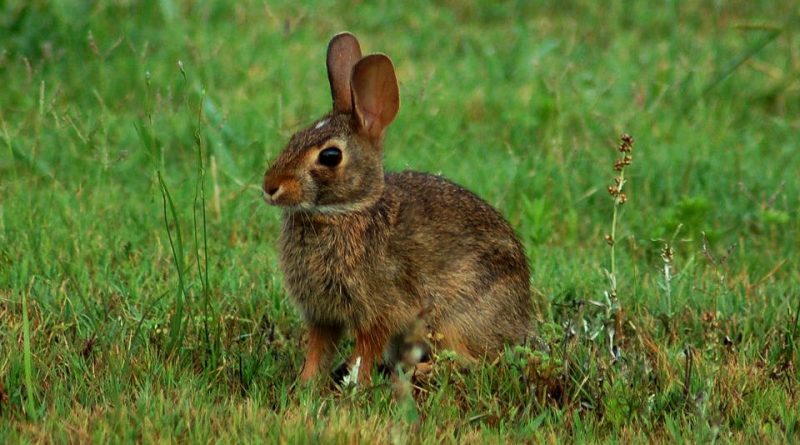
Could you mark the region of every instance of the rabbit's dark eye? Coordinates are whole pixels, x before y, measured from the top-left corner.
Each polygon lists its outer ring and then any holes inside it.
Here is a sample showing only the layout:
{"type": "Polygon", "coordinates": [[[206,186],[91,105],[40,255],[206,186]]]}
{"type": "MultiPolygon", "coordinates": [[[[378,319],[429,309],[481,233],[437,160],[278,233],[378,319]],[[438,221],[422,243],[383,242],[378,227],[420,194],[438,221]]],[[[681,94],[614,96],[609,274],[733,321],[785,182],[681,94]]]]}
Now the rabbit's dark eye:
{"type": "Polygon", "coordinates": [[[340,149],[336,147],[328,147],[320,152],[318,159],[319,163],[327,167],[335,167],[341,163],[342,157],[342,153],[340,149]]]}

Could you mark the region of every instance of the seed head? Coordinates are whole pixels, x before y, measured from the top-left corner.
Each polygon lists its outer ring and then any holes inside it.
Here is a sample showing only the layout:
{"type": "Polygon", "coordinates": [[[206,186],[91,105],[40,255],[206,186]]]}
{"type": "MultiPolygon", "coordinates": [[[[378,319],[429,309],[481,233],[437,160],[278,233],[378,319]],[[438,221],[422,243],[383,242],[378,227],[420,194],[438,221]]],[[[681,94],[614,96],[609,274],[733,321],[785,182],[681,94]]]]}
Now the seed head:
{"type": "Polygon", "coordinates": [[[626,133],[624,133],[620,136],[621,142],[619,149],[620,152],[629,153],[631,152],[633,147],[634,142],[633,137],[626,133]]]}
{"type": "Polygon", "coordinates": [[[661,255],[662,259],[665,263],[672,263],[674,252],[672,248],[669,244],[665,244],[662,249],[661,251],[661,255]]]}

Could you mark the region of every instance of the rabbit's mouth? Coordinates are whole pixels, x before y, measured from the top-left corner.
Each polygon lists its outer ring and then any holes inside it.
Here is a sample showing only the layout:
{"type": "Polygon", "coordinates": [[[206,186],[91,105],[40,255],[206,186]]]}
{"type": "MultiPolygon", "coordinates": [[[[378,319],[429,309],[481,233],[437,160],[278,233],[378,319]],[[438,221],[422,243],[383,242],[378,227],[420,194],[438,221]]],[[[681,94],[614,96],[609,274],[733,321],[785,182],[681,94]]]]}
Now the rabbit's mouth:
{"type": "Polygon", "coordinates": [[[285,208],[289,209],[298,208],[304,208],[308,206],[308,204],[294,200],[287,196],[284,196],[280,193],[275,193],[271,194],[267,191],[262,191],[262,197],[266,204],[273,206],[285,208]]]}

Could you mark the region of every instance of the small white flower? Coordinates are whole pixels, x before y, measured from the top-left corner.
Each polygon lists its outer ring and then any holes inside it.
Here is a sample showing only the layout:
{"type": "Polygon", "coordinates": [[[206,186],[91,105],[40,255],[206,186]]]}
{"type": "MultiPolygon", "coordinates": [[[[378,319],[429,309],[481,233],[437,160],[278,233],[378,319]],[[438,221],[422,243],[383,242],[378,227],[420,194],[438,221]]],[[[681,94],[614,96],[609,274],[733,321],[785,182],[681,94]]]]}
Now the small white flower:
{"type": "Polygon", "coordinates": [[[355,386],[358,381],[358,376],[361,363],[361,358],[360,356],[356,358],[354,363],[350,369],[350,372],[344,377],[342,382],[343,386],[355,386]]]}

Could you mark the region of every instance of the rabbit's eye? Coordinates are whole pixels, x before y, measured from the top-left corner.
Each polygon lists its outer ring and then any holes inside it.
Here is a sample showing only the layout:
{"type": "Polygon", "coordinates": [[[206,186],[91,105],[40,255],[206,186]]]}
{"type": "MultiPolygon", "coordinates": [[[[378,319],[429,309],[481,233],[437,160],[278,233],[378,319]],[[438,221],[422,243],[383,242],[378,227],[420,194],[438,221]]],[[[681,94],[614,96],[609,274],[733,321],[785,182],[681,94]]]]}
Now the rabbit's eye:
{"type": "Polygon", "coordinates": [[[342,158],[342,153],[340,149],[336,147],[328,147],[320,152],[318,159],[319,163],[327,167],[336,167],[341,162],[342,158]]]}

